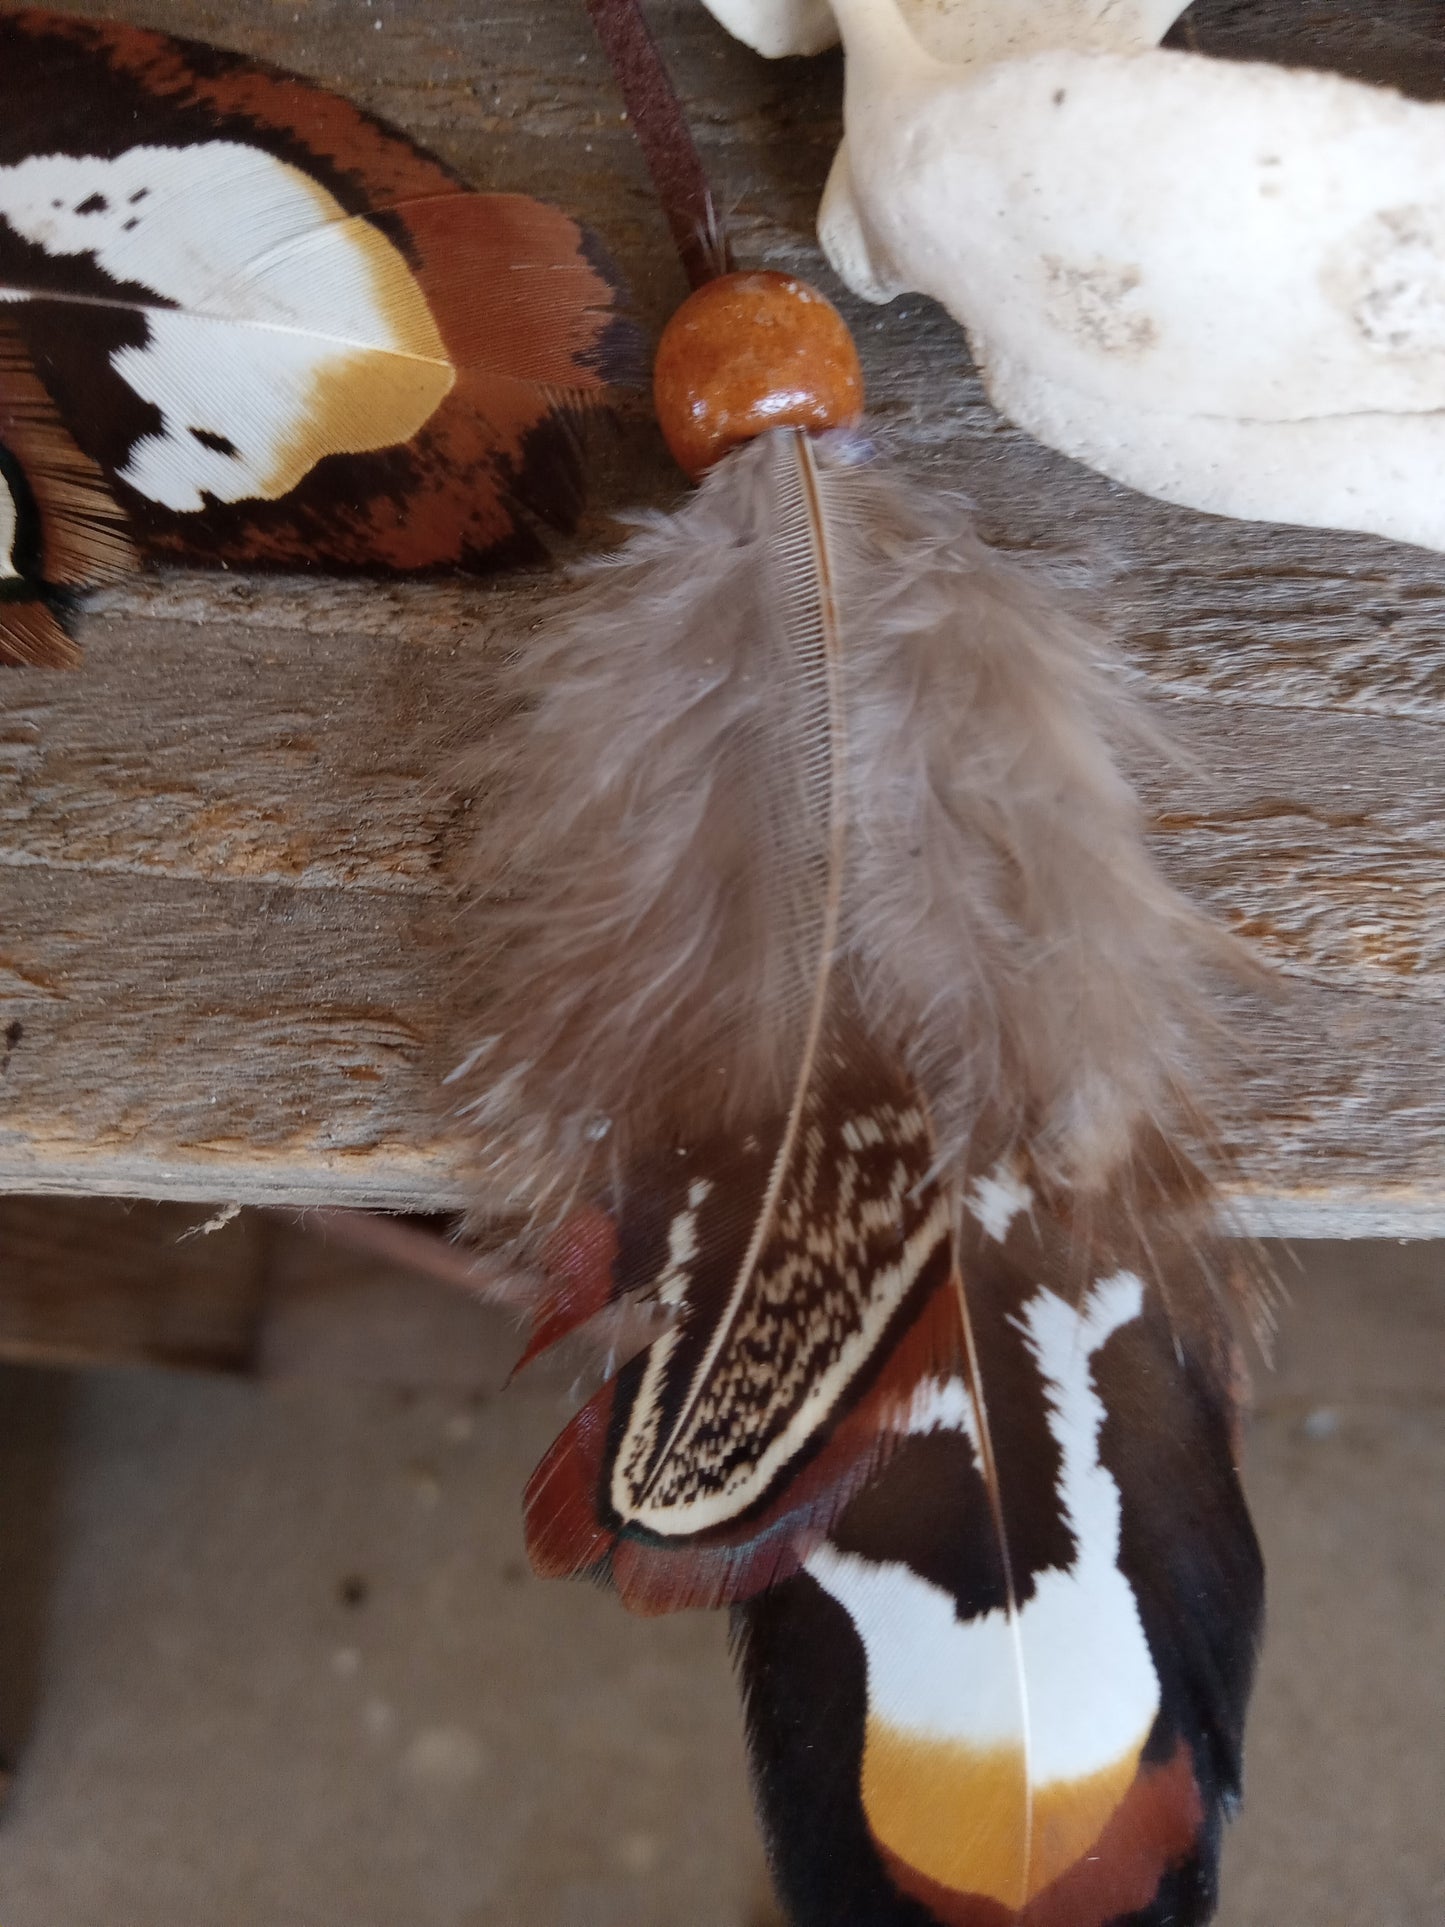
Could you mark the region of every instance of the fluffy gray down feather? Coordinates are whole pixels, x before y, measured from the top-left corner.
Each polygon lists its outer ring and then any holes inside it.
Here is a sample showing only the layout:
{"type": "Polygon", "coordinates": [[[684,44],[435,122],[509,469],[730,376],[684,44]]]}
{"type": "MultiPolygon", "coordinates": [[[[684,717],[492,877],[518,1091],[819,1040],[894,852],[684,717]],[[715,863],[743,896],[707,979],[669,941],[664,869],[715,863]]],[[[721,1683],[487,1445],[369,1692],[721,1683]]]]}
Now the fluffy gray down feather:
{"type": "Polygon", "coordinates": [[[806,1058],[813,985],[826,972],[831,1002],[906,1061],[932,1109],[943,1167],[966,1158],[978,1131],[1016,1136],[1057,1180],[1085,1189],[1106,1184],[1146,1127],[1170,1130],[1187,1108],[1203,1025],[1202,972],[1225,941],[1159,874],[1119,752],[1157,744],[1093,629],[1065,609],[1053,588],[982,544],[959,497],[919,487],[857,437],[804,438],[781,430],[728,457],[677,515],[644,518],[621,551],[587,569],[506,672],[511,711],[476,759],[489,813],[473,854],[486,1032],[455,1075],[488,1167],[487,1189],[546,1227],[579,1196],[612,1192],[650,1151],[756,1123],[786,1105],[806,1058]]]}

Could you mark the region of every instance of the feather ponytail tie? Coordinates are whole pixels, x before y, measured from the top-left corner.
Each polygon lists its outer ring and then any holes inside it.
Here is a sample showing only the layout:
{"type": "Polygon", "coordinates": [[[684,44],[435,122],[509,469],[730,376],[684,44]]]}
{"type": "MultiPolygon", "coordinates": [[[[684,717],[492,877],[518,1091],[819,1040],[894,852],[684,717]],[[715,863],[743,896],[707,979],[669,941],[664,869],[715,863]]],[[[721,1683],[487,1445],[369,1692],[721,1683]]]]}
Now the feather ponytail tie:
{"type": "Polygon", "coordinates": [[[1234,1799],[1260,1603],[1260,1563],[1234,1468],[1231,1342],[1198,1241],[1208,1193],[1179,1146],[1212,933],[1155,871],[1117,751],[1141,726],[1096,638],[1035,581],[976,540],[960,501],[910,484],[853,423],[861,399],[841,320],[816,292],[786,277],[737,275],[704,284],[670,325],[657,358],[663,430],[702,487],[676,516],[645,518],[621,553],[590,569],[512,667],[516,712],[491,752],[501,800],[475,857],[487,889],[488,1031],[459,1073],[497,1192],[519,1204],[541,1264],[529,1354],[584,1328],[620,1364],[554,1444],[527,1491],[528,1546],[540,1572],[605,1576],[635,1611],[732,1605],[758,1799],[780,1890],[797,1927],[1162,1927],[1211,1917],[1221,1819],[1234,1799]]]}

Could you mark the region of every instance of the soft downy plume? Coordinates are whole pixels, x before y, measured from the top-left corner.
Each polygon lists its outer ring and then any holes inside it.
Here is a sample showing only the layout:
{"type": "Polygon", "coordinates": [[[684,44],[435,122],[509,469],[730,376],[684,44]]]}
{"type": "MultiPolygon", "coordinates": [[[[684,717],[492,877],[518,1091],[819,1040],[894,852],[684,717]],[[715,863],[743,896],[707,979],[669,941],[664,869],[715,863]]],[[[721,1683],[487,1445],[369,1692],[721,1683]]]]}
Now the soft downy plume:
{"type": "Polygon", "coordinates": [[[1098,635],[1041,579],[979,543],[960,498],[922,490],[860,439],[840,433],[807,450],[817,503],[799,490],[797,438],[779,433],[731,456],[676,516],[643,519],[625,548],[588,570],[507,673],[517,719],[483,751],[490,810],[472,865],[487,890],[486,1036],[471,1055],[466,1103],[506,1191],[543,1211],[611,1180],[670,1141],[748,1128],[786,1104],[823,977],[875,1040],[898,1049],[929,1103],[943,1162],[963,1163],[978,1129],[1026,1131],[1037,1155],[1070,1181],[1106,1181],[1143,1125],[1177,1122],[1201,1025],[1200,968],[1223,942],[1158,873],[1119,754],[1159,746],[1098,635]],[[836,661],[812,618],[820,544],[837,628],[836,661]]]}

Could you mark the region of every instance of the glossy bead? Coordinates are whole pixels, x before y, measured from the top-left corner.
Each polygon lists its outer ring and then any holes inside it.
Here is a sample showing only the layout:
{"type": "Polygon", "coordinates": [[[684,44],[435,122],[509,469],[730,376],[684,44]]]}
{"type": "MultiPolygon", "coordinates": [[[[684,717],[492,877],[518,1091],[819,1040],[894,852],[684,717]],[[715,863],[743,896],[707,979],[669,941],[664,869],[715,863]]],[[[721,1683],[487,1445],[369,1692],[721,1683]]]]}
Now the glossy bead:
{"type": "Polygon", "coordinates": [[[815,288],[785,273],[756,271],[729,274],[702,285],[676,312],[662,335],[653,369],[656,416],[669,447],[682,469],[694,480],[736,446],[774,428],[792,426],[816,432],[857,422],[863,407],[863,379],[854,343],[841,314],[815,288]]]}

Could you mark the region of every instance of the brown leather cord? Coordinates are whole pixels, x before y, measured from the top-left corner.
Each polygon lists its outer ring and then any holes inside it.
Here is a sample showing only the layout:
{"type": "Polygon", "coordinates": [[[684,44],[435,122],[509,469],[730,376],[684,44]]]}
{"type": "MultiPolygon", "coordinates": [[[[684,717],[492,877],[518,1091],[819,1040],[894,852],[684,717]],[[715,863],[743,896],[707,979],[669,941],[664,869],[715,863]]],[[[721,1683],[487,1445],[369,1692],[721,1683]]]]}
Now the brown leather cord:
{"type": "Polygon", "coordinates": [[[679,98],[637,0],[586,0],[588,11],[612,67],[689,282],[696,288],[730,269],[732,260],[718,220],[710,186],[679,98]]]}

